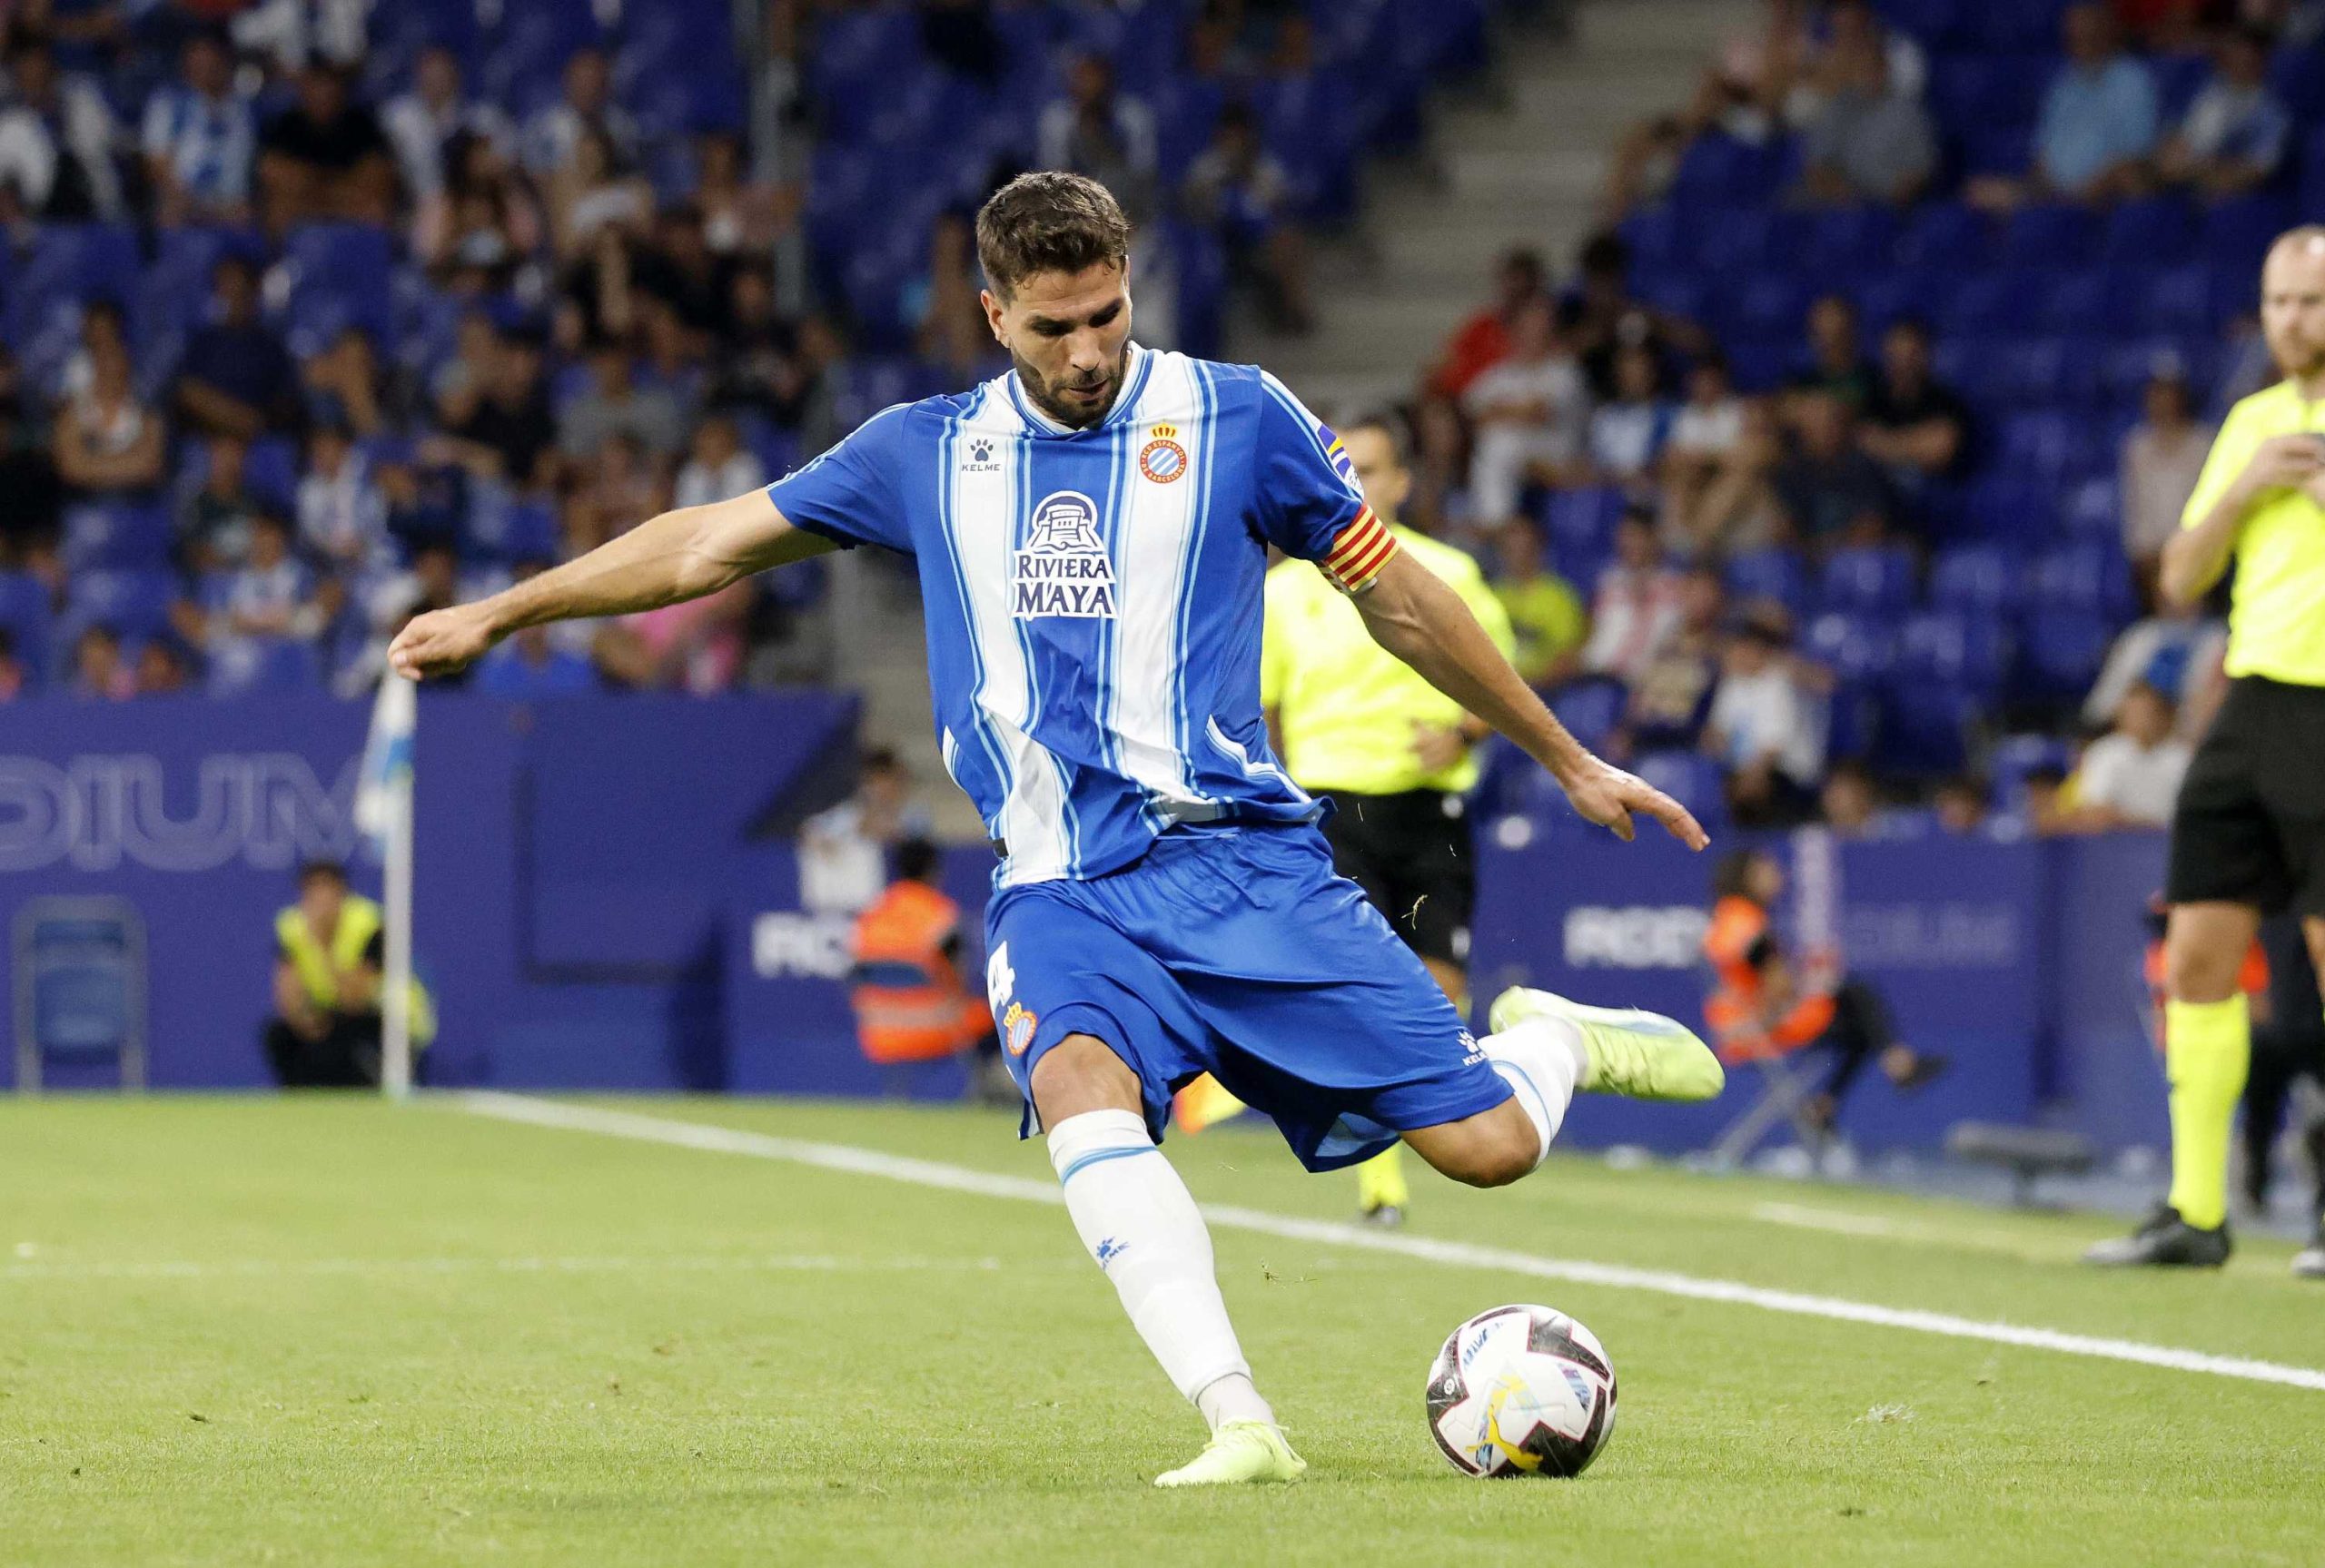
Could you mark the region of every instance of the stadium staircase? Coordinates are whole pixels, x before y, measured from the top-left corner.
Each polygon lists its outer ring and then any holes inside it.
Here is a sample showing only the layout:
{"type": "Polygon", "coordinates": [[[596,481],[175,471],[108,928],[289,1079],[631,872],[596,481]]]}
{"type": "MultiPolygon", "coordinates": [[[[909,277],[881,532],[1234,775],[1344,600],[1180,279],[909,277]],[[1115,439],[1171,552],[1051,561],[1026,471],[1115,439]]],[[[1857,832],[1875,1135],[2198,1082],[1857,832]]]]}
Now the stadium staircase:
{"type": "Polygon", "coordinates": [[[1367,182],[1368,202],[1353,234],[1321,246],[1316,259],[1321,330],[1307,340],[1266,335],[1240,313],[1231,321],[1230,357],[1264,362],[1319,410],[1401,396],[1452,327],[1486,298],[1494,259],[1515,245],[1535,245],[1555,268],[1566,268],[1592,228],[1613,151],[1627,128],[1643,116],[1686,102],[1717,40],[1753,23],[1759,8],[1749,0],[1578,0],[1506,31],[1492,79],[1442,94],[1422,153],[1376,166],[1367,182]]]}

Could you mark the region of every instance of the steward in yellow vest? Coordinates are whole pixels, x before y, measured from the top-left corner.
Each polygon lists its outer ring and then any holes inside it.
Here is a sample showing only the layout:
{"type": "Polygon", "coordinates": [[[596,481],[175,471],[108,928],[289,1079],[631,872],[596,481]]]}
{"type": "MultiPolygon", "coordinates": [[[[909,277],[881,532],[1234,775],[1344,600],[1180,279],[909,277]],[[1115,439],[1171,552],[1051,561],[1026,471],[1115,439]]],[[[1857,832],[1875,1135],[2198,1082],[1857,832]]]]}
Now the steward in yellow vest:
{"type": "MultiPolygon", "coordinates": [[[[274,1012],[263,1031],[263,1050],[282,1087],[376,1087],[380,1081],[382,1034],[381,1001],[383,954],[382,911],[375,902],[350,892],[342,867],[318,861],[300,869],[300,902],[279,912],[273,923],[278,952],[273,979],[274,1012]]],[[[410,995],[410,1030],[414,1050],[425,1048],[437,1032],[432,1000],[415,977],[410,995]]]]}

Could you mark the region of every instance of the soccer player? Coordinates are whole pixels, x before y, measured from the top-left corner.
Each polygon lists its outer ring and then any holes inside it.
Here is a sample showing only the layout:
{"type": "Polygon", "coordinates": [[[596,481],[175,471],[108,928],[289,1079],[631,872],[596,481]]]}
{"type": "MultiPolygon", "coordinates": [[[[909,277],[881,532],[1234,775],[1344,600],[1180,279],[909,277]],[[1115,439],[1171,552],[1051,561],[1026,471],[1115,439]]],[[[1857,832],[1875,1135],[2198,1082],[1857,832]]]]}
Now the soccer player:
{"type": "Polygon", "coordinates": [[[2174,604],[2193,604],[2236,562],[2226,666],[2231,686],[2186,774],[2175,804],[2166,888],[2164,1041],[2172,1134],[2172,1180],[2169,1197],[2131,1237],[2092,1247],[2089,1261],[2112,1266],[2221,1266],[2232,1248],[2226,1221],[2228,1155],[2236,1108],[2249,1070],[2251,1025],[2239,975],[2264,914],[2290,909],[2300,917],[2308,947],[2325,972],[2325,226],[2309,226],[2281,235],[2266,259],[2261,282],[2263,333],[2284,380],[2237,404],[2224,423],[2161,566],[2159,591],[2174,604]]]}
{"type": "Polygon", "coordinates": [[[760,493],[663,514],[580,557],[486,599],[415,618],[391,646],[394,667],[414,677],[463,666],[515,628],[560,617],[628,613],[717,591],[753,572],[839,547],[876,544],[915,557],[923,587],[932,685],[944,765],[978,804],[1001,860],[988,915],[987,990],[1031,1131],[1043,1130],[1072,1221],[1152,1352],[1212,1429],[1209,1445],[1161,1485],[1294,1480],[1305,1470],[1254,1385],[1223,1306],[1203,1218],[1157,1145],[1173,1088],[1205,1071],[1273,1119],[1309,1169],[1357,1164],[1400,1139],[1441,1173],[1479,1187],[1514,1182],[1541,1163],[1577,1089],[1683,1100],[1716,1095],[1723,1076],[1708,1048],[1676,1021],[1513,989],[1492,1008],[1493,1035],[1479,1041],[1355,884],[1337,877],[1317,822],[1325,805],[1293,783],[1269,749],[1258,696],[1261,588],[1268,544],[1318,565],[1355,603],[1380,644],[1539,760],[1585,818],[1629,839],[1643,815],[1699,849],[1707,835],[1677,803],[1579,747],[1513,672],[1454,592],[1406,553],[1364,503],[1339,443],[1271,376],[1141,348],[1132,340],[1128,222],[1103,185],[1073,174],[1041,172],[1016,178],[988,200],[975,226],[988,321],[1014,369],[970,391],[885,409],[823,456],[760,493]]]}
{"type": "MultiPolygon", "coordinates": [[[[1374,640],[1351,601],[1305,563],[1286,560],[1265,578],[1261,692],[1271,740],[1292,778],[1309,791],[1330,791],[1337,809],[1321,823],[1338,873],[1359,884],[1464,1017],[1469,1010],[1467,963],[1475,888],[1474,853],[1465,796],[1479,774],[1473,749],[1491,730],[1374,640]]],[[[1354,420],[1339,434],[1368,508],[1386,525],[1399,547],[1452,587],[1506,659],[1514,652],[1509,619],[1476,563],[1466,554],[1404,527],[1396,519],[1411,487],[1407,436],[1397,414],[1384,411],[1354,420]]],[[[1410,1202],[1398,1144],[1358,1168],[1360,1210],[1372,1222],[1393,1227],[1410,1202]]]]}

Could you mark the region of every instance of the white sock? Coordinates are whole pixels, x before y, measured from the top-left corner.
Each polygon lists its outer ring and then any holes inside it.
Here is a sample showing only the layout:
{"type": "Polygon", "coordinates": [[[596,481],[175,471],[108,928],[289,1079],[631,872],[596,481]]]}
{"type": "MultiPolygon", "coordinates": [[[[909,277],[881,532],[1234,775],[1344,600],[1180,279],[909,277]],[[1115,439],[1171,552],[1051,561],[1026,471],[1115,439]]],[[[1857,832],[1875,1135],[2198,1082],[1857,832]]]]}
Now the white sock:
{"type": "Polygon", "coordinates": [[[1535,1126],[1541,1142],[1535,1164],[1538,1169],[1556,1136],[1587,1061],[1578,1027],[1562,1019],[1536,1016],[1479,1042],[1493,1070],[1509,1082],[1518,1103],[1535,1126]]]}
{"type": "Polygon", "coordinates": [[[1208,1230],[1183,1182],[1158,1149],[1138,1113],[1109,1109],[1067,1118],[1048,1131],[1048,1145],[1077,1234],[1113,1285],[1136,1330],[1182,1394],[1195,1403],[1213,1429],[1225,1421],[1252,1419],[1273,1424],[1272,1412],[1255,1389],[1218,1288],[1208,1230]]]}

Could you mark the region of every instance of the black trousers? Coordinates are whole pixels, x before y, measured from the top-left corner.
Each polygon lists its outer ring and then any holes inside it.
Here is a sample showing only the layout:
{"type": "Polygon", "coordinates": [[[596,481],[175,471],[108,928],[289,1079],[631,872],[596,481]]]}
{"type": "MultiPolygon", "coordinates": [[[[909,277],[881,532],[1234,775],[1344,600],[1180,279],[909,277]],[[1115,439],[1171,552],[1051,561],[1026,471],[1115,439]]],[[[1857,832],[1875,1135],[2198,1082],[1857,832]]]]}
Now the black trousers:
{"type": "Polygon", "coordinates": [[[1865,1064],[1893,1043],[1895,1036],[1886,1006],[1878,994],[1863,981],[1845,979],[1835,995],[1835,1012],[1832,1022],[1815,1044],[1833,1052],[1833,1061],[1821,1091],[1837,1104],[1865,1064]]]}
{"type": "Polygon", "coordinates": [[[382,1021],[380,1012],[332,1013],[329,1029],[320,1039],[309,1040],[280,1018],[270,1021],[262,1033],[263,1048],[277,1081],[282,1088],[377,1088],[381,1080],[382,1021]]]}

